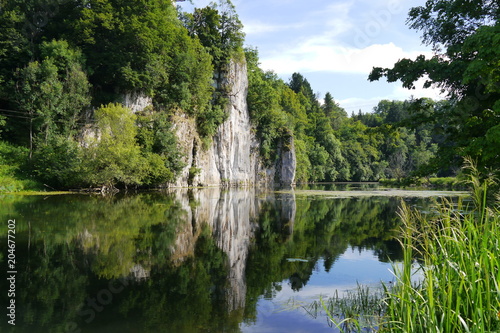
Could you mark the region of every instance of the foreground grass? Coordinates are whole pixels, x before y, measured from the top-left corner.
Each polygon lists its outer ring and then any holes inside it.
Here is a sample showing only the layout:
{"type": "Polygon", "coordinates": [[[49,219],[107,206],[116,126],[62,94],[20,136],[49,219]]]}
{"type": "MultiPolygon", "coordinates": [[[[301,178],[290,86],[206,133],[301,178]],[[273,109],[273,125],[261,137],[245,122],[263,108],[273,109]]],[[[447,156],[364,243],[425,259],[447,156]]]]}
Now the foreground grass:
{"type": "Polygon", "coordinates": [[[425,217],[403,204],[400,214],[403,222],[402,239],[404,258],[402,265],[394,266],[396,282],[393,286],[384,286],[383,296],[379,296],[378,303],[361,288],[351,303],[340,300],[330,300],[328,304],[323,302],[324,308],[332,321],[342,332],[403,332],[407,333],[500,332],[500,212],[497,204],[491,208],[486,208],[488,182],[480,184],[477,171],[470,162],[468,167],[472,175],[470,182],[473,188],[472,194],[474,201],[473,207],[465,207],[460,202],[458,206],[447,203],[439,204],[437,218],[425,217]],[[371,305],[367,308],[360,307],[359,302],[371,305]],[[416,280],[415,273],[422,277],[416,280]],[[375,322],[366,318],[376,318],[375,322]]]}
{"type": "Polygon", "coordinates": [[[440,217],[434,220],[428,220],[404,206],[401,213],[404,223],[404,261],[401,269],[396,271],[397,283],[392,289],[386,288],[386,301],[387,306],[385,323],[381,328],[393,332],[500,332],[500,273],[499,212],[484,208],[464,215],[450,206],[441,208],[440,217]],[[416,283],[412,277],[414,258],[419,258],[419,264],[423,277],[422,281],[416,283]]]}
{"type": "Polygon", "coordinates": [[[31,179],[27,179],[27,167],[26,162],[28,159],[29,152],[27,148],[15,146],[0,140],[0,194],[8,193],[12,193],[24,191],[43,191],[45,186],[31,179]]]}

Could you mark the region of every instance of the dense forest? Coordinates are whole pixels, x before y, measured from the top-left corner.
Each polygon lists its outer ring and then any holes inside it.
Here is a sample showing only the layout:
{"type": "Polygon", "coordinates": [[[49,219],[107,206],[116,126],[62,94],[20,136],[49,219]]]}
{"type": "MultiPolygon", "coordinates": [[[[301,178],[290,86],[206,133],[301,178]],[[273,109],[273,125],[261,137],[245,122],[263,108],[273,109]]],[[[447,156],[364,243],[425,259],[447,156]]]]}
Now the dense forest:
{"type": "Polygon", "coordinates": [[[455,176],[462,162],[461,157],[472,156],[485,173],[498,172],[500,139],[500,42],[499,7],[496,1],[432,0],[409,11],[409,27],[421,31],[424,43],[432,46],[436,53],[432,58],[402,59],[391,68],[374,68],[368,79],[373,81],[386,77],[389,82],[401,81],[406,88],[413,88],[418,78],[427,77],[426,86],[438,86],[448,93],[447,100],[414,99],[406,101],[381,101],[372,112],[348,115],[334,100],[331,92],[319,98],[304,75],[296,73],[286,82],[274,73],[260,69],[257,48],[245,47],[243,26],[231,1],[224,0],[185,14],[168,1],[150,0],[0,0],[0,190],[11,191],[41,188],[62,189],[94,186],[155,187],[171,183],[184,167],[170,118],[179,110],[194,119],[200,136],[208,143],[226,118],[229,89],[223,79],[231,61],[247,63],[249,84],[247,101],[251,118],[260,142],[260,154],[264,162],[272,165],[279,156],[279,142],[293,142],[297,161],[296,182],[343,181],[376,181],[382,178],[415,179],[425,176],[455,176]],[[139,92],[152,100],[151,106],[135,114],[122,105],[124,96],[139,92]]]}

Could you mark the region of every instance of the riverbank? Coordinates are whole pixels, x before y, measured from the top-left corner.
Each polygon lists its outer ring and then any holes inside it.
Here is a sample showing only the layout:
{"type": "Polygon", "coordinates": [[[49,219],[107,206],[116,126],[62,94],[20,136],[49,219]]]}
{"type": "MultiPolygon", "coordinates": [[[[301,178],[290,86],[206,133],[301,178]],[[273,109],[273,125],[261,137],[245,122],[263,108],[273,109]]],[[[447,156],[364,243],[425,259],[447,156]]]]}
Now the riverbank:
{"type": "Polygon", "coordinates": [[[419,178],[403,179],[399,180],[395,179],[382,179],[378,182],[382,185],[386,186],[405,187],[428,188],[435,189],[458,190],[463,190],[467,188],[467,185],[463,181],[456,177],[433,177],[429,178],[419,178]]]}
{"type": "Polygon", "coordinates": [[[28,180],[19,179],[14,176],[7,174],[3,174],[0,170],[0,194],[7,194],[25,192],[40,192],[43,187],[42,185],[34,181],[28,180]]]}
{"type": "MultiPolygon", "coordinates": [[[[308,185],[323,185],[327,184],[344,185],[356,185],[360,184],[367,185],[379,185],[390,188],[378,190],[374,193],[367,191],[362,192],[358,191],[339,191],[340,193],[332,193],[337,191],[321,191],[307,190],[300,192],[302,194],[311,195],[356,196],[361,195],[366,196],[370,196],[378,193],[383,196],[413,196],[417,193],[417,196],[425,195],[425,190],[429,190],[458,191],[467,189],[467,185],[460,181],[454,177],[447,177],[445,178],[430,178],[428,183],[420,183],[418,187],[416,184],[409,185],[402,181],[383,179],[378,182],[366,182],[362,183],[356,182],[313,183],[308,183],[308,185]],[[393,188],[401,188],[399,190],[393,188]]],[[[54,189],[33,180],[24,179],[20,179],[8,174],[0,174],[0,194],[30,194],[34,195],[38,194],[89,193],[114,192],[112,191],[103,191],[103,188],[87,188],[63,190],[54,189]]],[[[300,188],[306,184],[297,184],[295,187],[300,188]]],[[[145,188],[143,190],[154,190],[156,189],[145,188]]],[[[429,196],[435,196],[434,192],[429,196]]]]}

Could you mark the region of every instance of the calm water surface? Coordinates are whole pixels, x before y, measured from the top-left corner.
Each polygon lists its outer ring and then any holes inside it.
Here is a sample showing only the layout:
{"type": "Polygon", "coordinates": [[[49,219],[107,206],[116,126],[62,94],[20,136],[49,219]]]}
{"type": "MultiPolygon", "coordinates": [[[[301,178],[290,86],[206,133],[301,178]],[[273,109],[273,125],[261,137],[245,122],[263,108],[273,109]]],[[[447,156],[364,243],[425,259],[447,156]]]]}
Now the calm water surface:
{"type": "MultiPolygon", "coordinates": [[[[390,262],[398,262],[402,252],[393,237],[399,222],[396,213],[401,199],[396,197],[329,198],[249,190],[223,190],[213,189],[179,190],[167,194],[145,193],[107,197],[81,195],[43,196],[1,196],[0,261],[4,275],[7,271],[7,220],[16,219],[16,327],[9,326],[4,313],[0,325],[0,332],[335,332],[324,315],[313,316],[303,309],[305,305],[331,295],[337,290],[340,294],[356,287],[357,283],[375,286],[393,280],[390,262]]],[[[430,210],[431,199],[404,198],[411,204],[425,211],[430,210]]],[[[8,304],[7,291],[9,286],[5,277],[0,283],[2,309],[8,304]]],[[[338,190],[344,188],[338,185],[322,185],[311,188],[317,190],[338,190]]]]}

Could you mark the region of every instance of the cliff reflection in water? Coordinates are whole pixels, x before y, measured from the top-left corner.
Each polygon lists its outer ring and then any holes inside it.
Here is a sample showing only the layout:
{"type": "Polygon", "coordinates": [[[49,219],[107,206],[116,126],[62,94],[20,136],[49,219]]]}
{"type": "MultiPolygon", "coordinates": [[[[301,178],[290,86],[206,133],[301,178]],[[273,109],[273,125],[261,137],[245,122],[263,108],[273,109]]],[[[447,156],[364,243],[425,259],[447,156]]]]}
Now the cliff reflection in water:
{"type": "Polygon", "coordinates": [[[176,200],[181,203],[183,208],[187,213],[187,221],[191,222],[183,224],[178,230],[178,234],[172,249],[172,256],[179,264],[193,257],[198,240],[203,230],[209,229],[217,248],[221,250],[226,258],[227,280],[224,291],[228,313],[245,306],[246,285],[245,280],[245,268],[251,241],[258,226],[256,222],[257,218],[258,206],[255,190],[233,191],[222,191],[217,188],[209,188],[199,191],[175,191],[176,200]]]}
{"type": "MultiPolygon", "coordinates": [[[[242,322],[250,323],[256,319],[256,302],[262,295],[270,298],[284,280],[295,290],[300,290],[308,281],[319,259],[329,271],[336,260],[350,245],[373,249],[381,260],[398,259],[399,250],[390,233],[397,225],[397,198],[321,199],[296,198],[293,194],[260,193],[255,190],[222,190],[214,188],[175,191],[169,194],[143,194],[105,198],[91,196],[3,197],[0,215],[3,219],[17,218],[18,287],[16,332],[122,332],[198,332],[203,331],[238,332],[242,322]],[[290,262],[289,258],[302,258],[304,261],[290,262]]],[[[3,238],[0,244],[2,254],[7,253],[6,242],[3,238]]],[[[4,278],[1,283],[2,291],[6,287],[4,278]]],[[[8,331],[3,321],[1,331],[8,331]]],[[[5,238],[6,230],[2,230],[1,237],[5,238]]]]}

